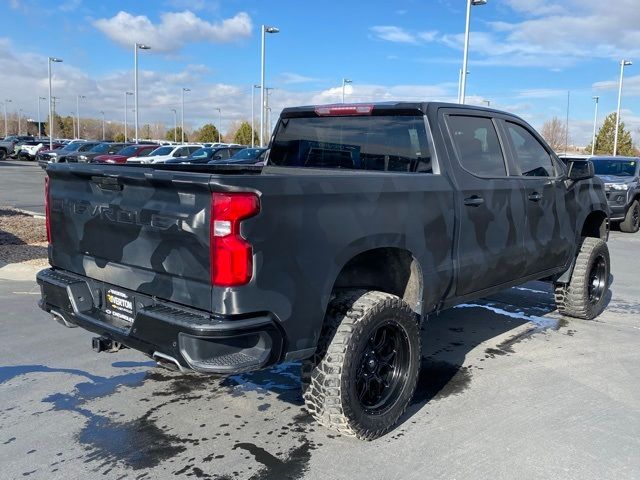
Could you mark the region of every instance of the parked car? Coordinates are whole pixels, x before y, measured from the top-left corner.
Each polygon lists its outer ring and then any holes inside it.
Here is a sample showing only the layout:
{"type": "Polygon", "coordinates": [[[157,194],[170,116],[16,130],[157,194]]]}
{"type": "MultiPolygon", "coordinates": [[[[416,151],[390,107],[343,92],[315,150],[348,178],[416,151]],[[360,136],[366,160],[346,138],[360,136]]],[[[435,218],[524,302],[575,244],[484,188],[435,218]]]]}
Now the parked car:
{"type": "Polygon", "coordinates": [[[68,143],[59,149],[54,148],[53,150],[45,149],[40,150],[36,156],[37,161],[42,168],[46,167],[47,164],[52,163],[56,163],[59,157],[76,151],[87,142],[83,140],[76,140],[68,143]]]}
{"type": "Polygon", "coordinates": [[[132,158],[127,160],[127,163],[136,164],[136,163],[149,164],[163,163],[174,158],[185,158],[196,151],[202,148],[200,145],[169,145],[165,146],[162,146],[151,152],[148,156],[132,158]]]}
{"type": "Polygon", "coordinates": [[[640,228],[640,157],[620,157],[595,156],[591,158],[595,169],[595,174],[603,180],[611,214],[611,222],[618,225],[621,231],[629,233],[636,233],[640,228]]]}
{"type": "Polygon", "coordinates": [[[421,362],[421,322],[430,314],[537,278],[552,281],[560,314],[591,320],[606,307],[611,264],[607,244],[609,211],[602,181],[595,177],[591,161],[570,162],[568,171],[535,129],[513,114],[459,104],[400,102],[365,105],[338,105],[285,108],[273,133],[268,166],[191,165],[188,175],[174,164],[153,168],[104,165],[99,174],[90,165],[52,165],[47,169],[46,210],[51,268],[38,272],[42,308],[66,326],[79,326],[96,333],[94,349],[114,351],[123,345],[142,351],[161,364],[176,369],[226,375],[264,368],[279,362],[302,360],[302,390],[308,412],[322,424],[361,439],[374,439],[391,430],[406,409],[416,388],[421,362]]]}
{"type": "MultiPolygon", "coordinates": [[[[47,140],[40,140],[28,141],[23,144],[18,154],[18,158],[22,160],[33,161],[36,159],[36,156],[41,150],[48,149],[50,146],[48,138],[47,140]]],[[[62,144],[58,143],[53,144],[54,149],[58,149],[62,147],[62,144]]]]}
{"type": "Polygon", "coordinates": [[[122,164],[126,163],[128,158],[135,158],[148,156],[152,152],[158,148],[158,144],[132,144],[134,145],[129,145],[123,148],[114,154],[100,155],[93,159],[93,163],[99,163],[122,164]]]}
{"type": "Polygon", "coordinates": [[[202,148],[185,158],[177,158],[166,161],[167,164],[174,164],[178,163],[185,164],[203,164],[220,161],[228,160],[239,149],[230,147],[219,147],[215,148],[202,148]]]}
{"type": "Polygon", "coordinates": [[[234,164],[256,164],[263,161],[266,157],[268,149],[266,148],[247,148],[240,150],[236,153],[229,159],[227,163],[234,164]]]}
{"type": "Polygon", "coordinates": [[[125,143],[101,142],[92,147],[91,149],[77,156],[77,162],[90,163],[94,160],[93,159],[100,155],[109,154],[114,154],[116,153],[129,144],[125,143]]]}
{"type": "Polygon", "coordinates": [[[15,156],[16,152],[16,145],[21,145],[25,142],[34,140],[33,136],[12,135],[6,137],[0,141],[0,160],[4,160],[10,156],[15,156]]]}
{"type": "Polygon", "coordinates": [[[79,147],[73,151],[61,153],[52,161],[55,163],[67,163],[71,162],[76,163],[80,161],[79,157],[85,155],[98,145],[99,145],[103,142],[90,141],[86,141],[81,143],[79,147]]]}

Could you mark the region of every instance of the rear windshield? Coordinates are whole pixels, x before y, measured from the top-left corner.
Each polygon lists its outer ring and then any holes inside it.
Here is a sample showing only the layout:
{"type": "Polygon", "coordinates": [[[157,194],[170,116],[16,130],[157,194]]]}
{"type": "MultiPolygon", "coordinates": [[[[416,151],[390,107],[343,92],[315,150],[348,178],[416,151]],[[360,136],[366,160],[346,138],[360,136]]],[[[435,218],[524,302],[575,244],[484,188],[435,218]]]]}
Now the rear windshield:
{"type": "Polygon", "coordinates": [[[169,155],[176,148],[172,146],[166,146],[164,147],[160,147],[153,151],[152,154],[153,156],[160,155],[169,155]]]}
{"type": "Polygon", "coordinates": [[[594,160],[594,169],[596,174],[599,175],[624,176],[633,177],[635,174],[637,162],[633,160],[629,161],[611,160],[594,160]]]}
{"type": "Polygon", "coordinates": [[[271,148],[269,163],[280,166],[373,170],[383,171],[432,173],[431,154],[423,116],[377,116],[343,116],[296,118],[284,118],[279,122],[271,148]]]}

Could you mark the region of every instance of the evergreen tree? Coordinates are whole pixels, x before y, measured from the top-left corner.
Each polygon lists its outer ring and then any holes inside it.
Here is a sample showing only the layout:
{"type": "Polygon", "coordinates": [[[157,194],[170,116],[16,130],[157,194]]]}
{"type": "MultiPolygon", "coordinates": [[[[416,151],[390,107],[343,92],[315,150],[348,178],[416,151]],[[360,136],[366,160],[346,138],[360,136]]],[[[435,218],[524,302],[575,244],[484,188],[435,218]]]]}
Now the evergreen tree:
{"type": "MultiPolygon", "coordinates": [[[[179,142],[181,141],[182,137],[182,129],[179,125],[175,130],[175,137],[174,134],[174,130],[173,128],[168,130],[167,131],[165,135],[165,139],[169,141],[174,141],[174,139],[179,142]]],[[[188,137],[185,131],[185,141],[188,141],[188,137]]]]}
{"type": "Polygon", "coordinates": [[[115,134],[114,139],[115,142],[123,142],[125,141],[124,134],[123,132],[120,132],[115,134]]]}
{"type": "MultiPolygon", "coordinates": [[[[243,121],[236,132],[233,139],[234,142],[243,145],[251,145],[252,141],[251,140],[252,130],[250,125],[247,121],[243,121]]],[[[256,132],[254,130],[253,134],[254,138],[254,144],[258,144],[258,140],[256,132]]]]}
{"type": "Polygon", "coordinates": [[[196,133],[195,137],[198,142],[218,142],[220,137],[219,138],[219,133],[217,128],[212,124],[206,124],[196,133]]]}
{"type": "MultiPolygon", "coordinates": [[[[615,131],[616,114],[615,112],[608,115],[599,130],[596,136],[595,153],[600,154],[609,155],[613,154],[615,131]]],[[[617,154],[624,156],[632,156],[637,153],[633,146],[633,144],[630,131],[626,130],[624,122],[620,122],[618,128],[618,141],[617,154]]],[[[591,152],[591,143],[586,147],[586,151],[591,152]]]]}

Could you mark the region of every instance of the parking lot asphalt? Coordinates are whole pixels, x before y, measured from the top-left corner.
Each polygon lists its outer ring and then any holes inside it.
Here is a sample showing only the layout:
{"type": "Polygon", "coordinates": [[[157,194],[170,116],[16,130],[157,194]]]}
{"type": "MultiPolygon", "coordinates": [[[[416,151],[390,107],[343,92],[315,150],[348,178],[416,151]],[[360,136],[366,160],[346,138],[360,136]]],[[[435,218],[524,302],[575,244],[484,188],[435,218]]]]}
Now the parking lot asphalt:
{"type": "Polygon", "coordinates": [[[0,280],[3,340],[0,349],[0,478],[59,479],[122,478],[313,479],[640,479],[640,289],[636,280],[640,264],[640,236],[612,232],[611,240],[613,284],[607,310],[595,322],[561,318],[555,311],[549,284],[534,282],[432,316],[423,328],[423,366],[417,394],[401,424],[393,433],[370,443],[342,437],[314,423],[304,410],[299,391],[299,364],[285,364],[266,371],[223,378],[180,374],[158,369],[143,355],[128,349],[115,354],[95,354],[90,347],[91,333],[61,326],[36,307],[38,289],[33,281],[0,280]]]}
{"type": "Polygon", "coordinates": [[[38,166],[37,162],[33,162],[18,160],[5,160],[0,162],[0,206],[8,206],[41,214],[44,214],[44,182],[45,172],[38,166]]]}

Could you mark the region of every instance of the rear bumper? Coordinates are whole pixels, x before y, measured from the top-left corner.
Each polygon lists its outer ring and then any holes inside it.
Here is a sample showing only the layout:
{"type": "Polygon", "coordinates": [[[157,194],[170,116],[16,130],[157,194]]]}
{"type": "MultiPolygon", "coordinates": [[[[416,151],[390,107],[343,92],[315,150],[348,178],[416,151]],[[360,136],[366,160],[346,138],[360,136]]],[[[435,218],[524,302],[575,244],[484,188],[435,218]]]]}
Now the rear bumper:
{"type": "Polygon", "coordinates": [[[163,302],[156,299],[64,271],[46,268],[38,273],[37,281],[41,288],[40,307],[65,323],[78,326],[154,357],[173,360],[179,367],[205,373],[233,374],[262,368],[279,361],[283,347],[283,336],[270,314],[259,314],[234,318],[224,318],[169,302],[163,302]],[[135,317],[132,323],[105,313],[105,291],[112,287],[126,293],[134,299],[137,307],[135,317]]]}

